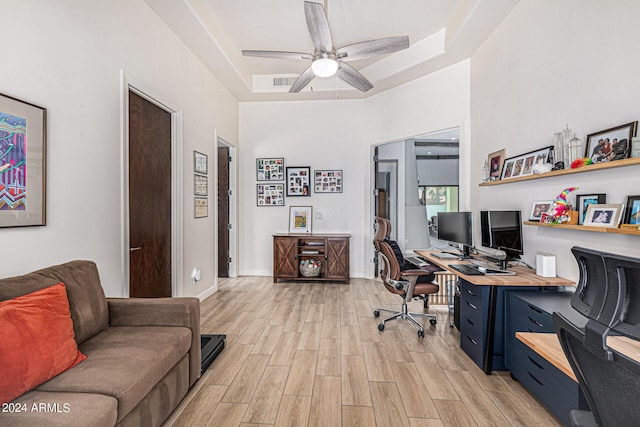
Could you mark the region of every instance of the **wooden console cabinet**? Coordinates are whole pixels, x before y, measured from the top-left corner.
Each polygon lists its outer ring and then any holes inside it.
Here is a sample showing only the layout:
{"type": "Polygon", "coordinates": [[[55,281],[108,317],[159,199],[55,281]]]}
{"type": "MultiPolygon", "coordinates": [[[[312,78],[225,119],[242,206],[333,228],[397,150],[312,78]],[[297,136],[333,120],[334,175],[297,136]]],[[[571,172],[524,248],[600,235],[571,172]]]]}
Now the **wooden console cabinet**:
{"type": "Polygon", "coordinates": [[[343,281],[349,284],[349,234],[274,234],[273,239],[273,279],[275,283],[279,279],[297,281],[343,281]],[[303,277],[299,270],[300,262],[307,259],[314,259],[320,261],[322,265],[319,277],[303,277]]]}

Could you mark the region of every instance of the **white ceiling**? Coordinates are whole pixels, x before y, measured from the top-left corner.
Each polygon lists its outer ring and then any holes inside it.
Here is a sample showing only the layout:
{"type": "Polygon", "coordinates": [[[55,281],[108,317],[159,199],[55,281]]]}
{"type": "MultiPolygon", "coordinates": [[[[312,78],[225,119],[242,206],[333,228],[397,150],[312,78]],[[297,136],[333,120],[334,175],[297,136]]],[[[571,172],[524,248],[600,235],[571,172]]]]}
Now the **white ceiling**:
{"type": "Polygon", "coordinates": [[[293,78],[309,66],[311,62],[249,57],[242,56],[241,50],[276,50],[314,53],[307,29],[303,6],[304,0],[144,0],[240,101],[263,100],[329,99],[338,96],[342,98],[363,98],[409,81],[465,59],[483,42],[519,0],[327,0],[327,14],[335,48],[357,42],[391,36],[408,35],[411,45],[409,49],[383,56],[349,63],[363,73],[374,85],[373,89],[364,94],[333,78],[322,79],[316,78],[302,93],[288,94],[288,88],[273,89],[270,82],[274,74],[293,78]]]}

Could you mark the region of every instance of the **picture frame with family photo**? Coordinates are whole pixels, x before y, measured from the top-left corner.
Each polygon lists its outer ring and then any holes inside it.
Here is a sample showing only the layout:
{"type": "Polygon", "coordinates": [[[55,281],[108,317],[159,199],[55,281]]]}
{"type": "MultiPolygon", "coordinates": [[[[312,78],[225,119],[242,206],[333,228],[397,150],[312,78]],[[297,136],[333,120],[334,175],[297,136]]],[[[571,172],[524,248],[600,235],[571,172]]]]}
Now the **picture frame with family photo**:
{"type": "Polygon", "coordinates": [[[547,147],[516,156],[505,159],[501,175],[501,180],[509,179],[531,175],[534,173],[534,165],[548,163],[552,160],[553,154],[553,146],[549,146],[547,147]]]}
{"type": "Polygon", "coordinates": [[[623,204],[590,204],[588,206],[586,216],[584,222],[584,226],[615,228],[619,226],[620,221],[623,210],[623,204]]]}
{"type": "Polygon", "coordinates": [[[585,157],[590,158],[595,163],[599,163],[624,159],[629,157],[632,138],[636,135],[638,121],[634,121],[623,125],[600,131],[587,135],[585,151],[585,157]]]}

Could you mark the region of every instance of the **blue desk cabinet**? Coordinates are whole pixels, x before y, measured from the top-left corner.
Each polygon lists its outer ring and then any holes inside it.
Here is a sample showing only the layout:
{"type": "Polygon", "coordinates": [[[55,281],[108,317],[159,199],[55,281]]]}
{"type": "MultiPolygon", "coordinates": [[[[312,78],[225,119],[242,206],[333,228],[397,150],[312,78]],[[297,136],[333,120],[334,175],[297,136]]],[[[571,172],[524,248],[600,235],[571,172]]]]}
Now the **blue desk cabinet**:
{"type": "Polygon", "coordinates": [[[507,290],[516,289],[537,289],[537,287],[525,287],[519,286],[515,287],[499,286],[477,285],[472,284],[460,278],[460,345],[463,350],[479,367],[484,368],[488,338],[489,332],[493,332],[493,342],[491,356],[491,370],[505,370],[504,311],[504,295],[507,290]],[[491,290],[496,291],[495,310],[495,320],[494,325],[490,325],[489,312],[491,290]]]}
{"type": "Polygon", "coordinates": [[[505,364],[512,376],[516,379],[548,408],[564,425],[569,425],[568,415],[571,409],[588,409],[588,405],[577,383],[515,337],[516,332],[529,332],[554,333],[552,313],[557,311],[561,312],[577,325],[584,325],[585,319],[570,306],[571,293],[563,292],[511,291],[506,293],[505,302],[505,364]]]}

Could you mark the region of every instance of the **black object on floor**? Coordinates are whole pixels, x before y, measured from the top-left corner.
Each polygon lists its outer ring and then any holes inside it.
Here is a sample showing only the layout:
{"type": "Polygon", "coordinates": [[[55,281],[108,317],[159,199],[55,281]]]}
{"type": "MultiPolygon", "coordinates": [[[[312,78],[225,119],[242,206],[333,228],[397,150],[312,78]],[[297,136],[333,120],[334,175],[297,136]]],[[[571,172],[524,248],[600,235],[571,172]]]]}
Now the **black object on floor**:
{"type": "Polygon", "coordinates": [[[205,334],[201,334],[201,374],[203,374],[213,361],[223,349],[225,344],[226,335],[205,334]]]}

